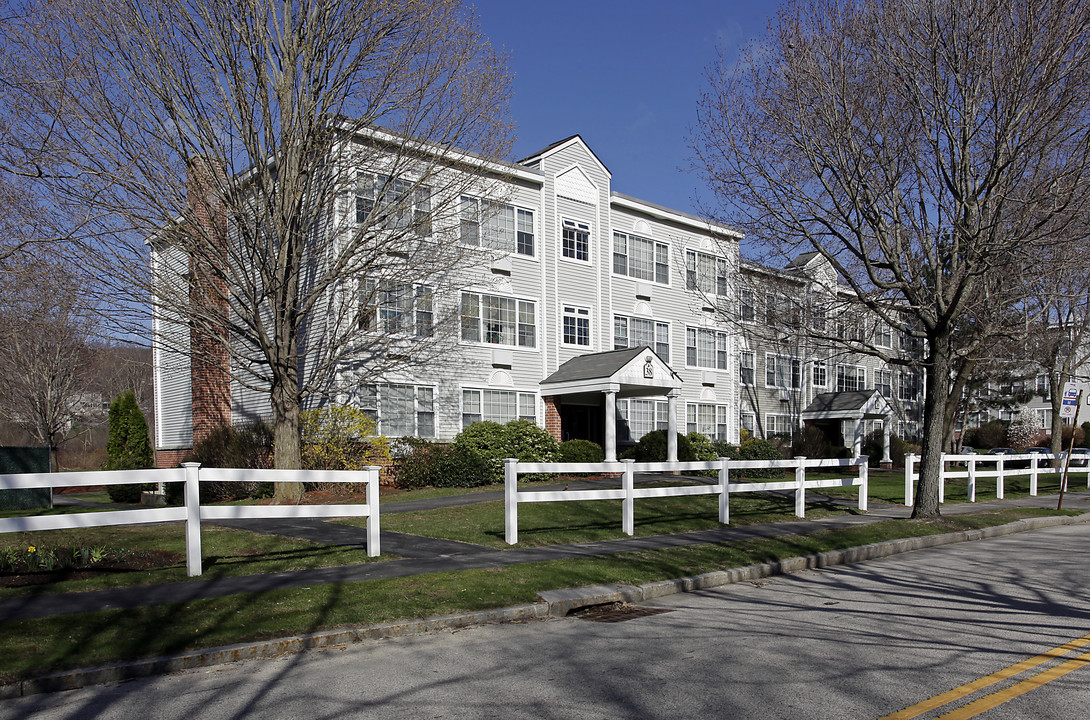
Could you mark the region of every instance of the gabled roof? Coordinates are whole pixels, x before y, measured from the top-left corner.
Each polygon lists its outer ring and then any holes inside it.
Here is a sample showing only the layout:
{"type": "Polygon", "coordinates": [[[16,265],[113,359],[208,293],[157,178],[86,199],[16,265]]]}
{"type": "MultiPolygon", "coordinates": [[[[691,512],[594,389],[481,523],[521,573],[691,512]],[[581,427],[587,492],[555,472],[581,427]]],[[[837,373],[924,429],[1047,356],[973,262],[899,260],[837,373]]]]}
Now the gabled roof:
{"type": "Polygon", "coordinates": [[[609,378],[648,348],[638,347],[583,355],[571,359],[562,364],[556,371],[542,381],[544,383],[557,383],[580,380],[599,379],[609,378]]]}
{"type": "Polygon", "coordinates": [[[817,395],[801,415],[803,420],[830,419],[844,419],[883,418],[888,417],[892,411],[886,399],[875,389],[858,391],[830,392],[817,395]]]}
{"type": "Polygon", "coordinates": [[[546,157],[559,151],[570,144],[579,143],[594,159],[608,176],[612,177],[612,174],[608,168],[578,134],[576,134],[553,143],[542,149],[518,161],[517,164],[522,165],[546,157]]]}
{"type": "Polygon", "coordinates": [[[542,381],[539,386],[543,395],[564,395],[601,392],[608,390],[628,395],[664,394],[681,387],[681,380],[673,370],[648,346],[581,355],[566,361],[553,373],[542,381]]]}

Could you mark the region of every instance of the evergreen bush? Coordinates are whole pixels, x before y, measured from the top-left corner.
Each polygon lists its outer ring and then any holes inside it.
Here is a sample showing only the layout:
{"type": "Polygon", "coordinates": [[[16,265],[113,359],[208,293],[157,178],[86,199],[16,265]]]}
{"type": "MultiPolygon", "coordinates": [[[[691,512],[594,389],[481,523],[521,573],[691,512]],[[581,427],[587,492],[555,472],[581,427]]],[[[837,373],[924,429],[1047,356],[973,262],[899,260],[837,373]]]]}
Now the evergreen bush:
{"type": "MultiPolygon", "coordinates": [[[[146,421],[133,392],[129,390],[115,398],[111,403],[108,416],[109,432],[107,444],[107,457],[106,470],[128,470],[149,468],[153,466],[152,451],[146,421]]],[[[112,501],[120,503],[139,503],[141,491],[154,489],[154,485],[150,484],[109,485],[107,491],[112,501]]]]}
{"type": "Polygon", "coordinates": [[[398,455],[395,459],[394,470],[395,485],[404,489],[424,487],[475,487],[489,484],[493,481],[489,463],[472,450],[413,438],[405,438],[401,442],[398,455]]]}
{"type": "MultiPolygon", "coordinates": [[[[655,430],[645,434],[636,445],[622,453],[621,458],[626,459],[633,459],[639,462],[665,462],[667,458],[667,440],[666,431],[660,430],[655,430]]],[[[688,437],[677,434],[678,462],[690,462],[696,459],[688,437]]]]}
{"type": "MultiPolygon", "coordinates": [[[[489,421],[474,422],[455,437],[453,447],[459,452],[475,454],[488,464],[492,483],[504,482],[504,458],[512,457],[524,462],[555,462],[559,455],[558,444],[548,431],[527,420],[514,420],[504,425],[489,421]]],[[[539,476],[521,476],[525,479],[539,479],[539,476]]]]}
{"type": "Polygon", "coordinates": [[[560,443],[558,449],[560,462],[569,463],[599,463],[604,461],[604,449],[596,443],[583,439],[574,439],[560,443]]]}

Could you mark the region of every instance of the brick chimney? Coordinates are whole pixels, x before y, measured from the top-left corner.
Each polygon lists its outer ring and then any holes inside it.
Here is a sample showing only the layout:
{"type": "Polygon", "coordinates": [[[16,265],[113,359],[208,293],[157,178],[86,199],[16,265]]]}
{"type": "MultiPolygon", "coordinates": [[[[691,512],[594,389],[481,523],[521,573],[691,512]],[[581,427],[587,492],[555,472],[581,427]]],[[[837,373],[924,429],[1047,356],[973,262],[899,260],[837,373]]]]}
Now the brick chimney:
{"type": "Polygon", "coordinates": [[[193,310],[190,321],[192,428],[194,445],[209,435],[213,428],[230,423],[230,386],[227,317],[227,286],[223,272],[217,270],[226,264],[226,217],[223,209],[222,194],[226,186],[224,169],[222,164],[202,156],[191,159],[188,169],[187,196],[193,233],[189,240],[190,306],[193,310]]]}

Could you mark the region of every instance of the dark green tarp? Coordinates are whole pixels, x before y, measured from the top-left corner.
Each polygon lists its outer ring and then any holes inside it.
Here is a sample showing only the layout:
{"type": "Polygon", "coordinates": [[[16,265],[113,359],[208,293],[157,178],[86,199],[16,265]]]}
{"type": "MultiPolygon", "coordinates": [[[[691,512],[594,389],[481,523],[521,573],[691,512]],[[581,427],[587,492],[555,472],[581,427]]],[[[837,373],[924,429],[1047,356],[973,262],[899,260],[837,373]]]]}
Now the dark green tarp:
{"type": "MultiPolygon", "coordinates": [[[[46,473],[50,471],[49,462],[49,449],[44,447],[0,447],[0,474],[46,473]]],[[[0,510],[17,510],[52,507],[52,492],[50,488],[34,488],[15,490],[0,490],[0,510]]]]}

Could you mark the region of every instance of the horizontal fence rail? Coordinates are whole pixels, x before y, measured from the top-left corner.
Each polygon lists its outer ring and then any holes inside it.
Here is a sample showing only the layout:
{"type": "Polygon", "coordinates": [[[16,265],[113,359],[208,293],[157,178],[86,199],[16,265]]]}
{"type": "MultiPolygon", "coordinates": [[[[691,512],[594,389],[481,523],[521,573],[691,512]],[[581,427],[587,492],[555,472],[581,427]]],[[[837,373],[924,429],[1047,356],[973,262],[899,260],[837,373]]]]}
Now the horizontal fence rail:
{"type": "Polygon", "coordinates": [[[805,493],[807,489],[842,487],[859,487],[858,508],[867,511],[868,475],[867,455],[850,460],[793,458],[789,460],[753,461],[739,461],[722,458],[712,461],[674,462],[636,462],[632,460],[595,463],[527,463],[511,458],[505,459],[505,541],[512,545],[518,542],[518,503],[611,500],[622,500],[622,531],[629,536],[634,535],[634,504],[637,499],[702,495],[719,495],[719,523],[729,524],[729,499],[731,493],[785,490],[795,492],[796,516],[805,518],[805,493]],[[539,473],[582,474],[619,474],[620,487],[589,490],[539,491],[518,491],[518,475],[539,473]],[[635,488],[634,473],[698,472],[713,471],[717,473],[717,481],[706,485],[687,485],[635,488]],[[730,472],[748,469],[771,469],[794,470],[795,479],[787,481],[734,483],[730,481],[730,472]],[[857,468],[855,477],[815,480],[806,480],[807,468],[857,468]]]}
{"type": "Polygon", "coordinates": [[[372,466],[360,471],[265,470],[201,468],[199,463],[186,463],[174,469],[0,475],[0,490],[53,487],[81,487],[129,484],[184,482],[184,505],[175,507],[76,513],[61,515],[19,517],[0,519],[0,533],[50,530],[180,521],[185,521],[187,573],[190,577],[202,575],[201,536],[201,520],[208,520],[355,517],[367,517],[366,542],[368,556],[376,557],[380,554],[378,485],[380,467],[372,466]],[[199,499],[200,482],[247,482],[366,483],[366,504],[237,506],[201,505],[199,499]]]}
{"type": "MultiPolygon", "coordinates": [[[[977,454],[944,454],[942,456],[939,489],[939,503],[945,503],[945,485],[948,480],[966,480],[968,501],[976,502],[977,485],[980,480],[995,480],[996,499],[1005,499],[1005,481],[1010,478],[1028,476],[1030,480],[1030,496],[1038,496],[1039,475],[1062,472],[1068,453],[977,454]],[[1053,467],[1054,462],[1060,466],[1053,467]]],[[[920,456],[910,453],[905,455],[905,506],[913,506],[915,487],[919,477],[918,467],[920,456]]],[[[1072,455],[1068,470],[1068,477],[1077,474],[1086,474],[1087,489],[1090,489],[1090,465],[1087,461],[1088,455],[1072,455]]]]}

